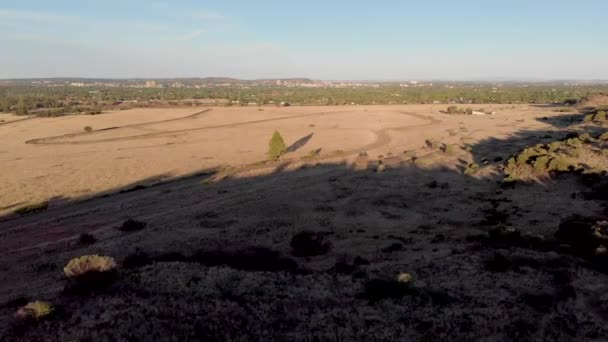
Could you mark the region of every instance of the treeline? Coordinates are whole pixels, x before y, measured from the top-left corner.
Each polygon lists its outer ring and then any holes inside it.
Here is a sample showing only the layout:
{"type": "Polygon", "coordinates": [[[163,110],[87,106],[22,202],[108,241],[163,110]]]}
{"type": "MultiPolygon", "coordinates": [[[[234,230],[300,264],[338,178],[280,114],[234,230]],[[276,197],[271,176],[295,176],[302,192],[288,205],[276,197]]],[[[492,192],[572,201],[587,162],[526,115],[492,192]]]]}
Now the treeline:
{"type": "Polygon", "coordinates": [[[112,108],[124,102],[139,103],[144,106],[160,103],[175,105],[194,104],[186,100],[227,99],[231,105],[262,105],[286,102],[296,105],[332,105],[407,104],[443,103],[448,104],[475,104],[498,103],[506,104],[529,103],[574,103],[580,98],[597,93],[608,93],[608,85],[584,86],[511,85],[502,87],[486,86],[447,86],[402,87],[389,85],[377,87],[336,88],[293,88],[261,86],[257,87],[162,88],[90,87],[80,87],[10,86],[0,87],[0,111],[18,113],[40,112],[60,115],[68,113],[81,112],[93,114],[105,108],[112,108]]]}

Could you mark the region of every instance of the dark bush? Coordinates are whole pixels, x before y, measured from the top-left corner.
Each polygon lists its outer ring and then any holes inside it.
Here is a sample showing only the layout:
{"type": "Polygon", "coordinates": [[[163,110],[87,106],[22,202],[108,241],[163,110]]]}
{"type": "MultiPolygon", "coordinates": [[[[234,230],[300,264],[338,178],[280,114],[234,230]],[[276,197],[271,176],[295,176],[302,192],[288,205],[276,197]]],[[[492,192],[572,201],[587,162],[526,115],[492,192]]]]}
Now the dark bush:
{"type": "Polygon", "coordinates": [[[303,231],[293,236],[290,245],[292,249],[292,254],[295,256],[302,257],[322,255],[328,253],[331,248],[331,244],[329,241],[325,241],[325,233],[319,232],[307,231],[303,231]]]}
{"type": "Polygon", "coordinates": [[[123,261],[123,267],[128,268],[137,268],[145,266],[153,263],[153,261],[148,254],[144,252],[137,248],[135,252],[125,257],[123,261]]]}
{"type": "Polygon", "coordinates": [[[86,233],[84,233],[79,236],[79,244],[84,245],[89,245],[93,244],[97,241],[95,237],[93,235],[86,233]]]}
{"type": "Polygon", "coordinates": [[[192,256],[192,261],[200,263],[209,266],[215,266],[224,265],[232,268],[249,271],[267,271],[271,272],[286,271],[298,271],[298,266],[294,259],[283,256],[280,252],[261,246],[253,246],[233,251],[216,250],[214,251],[199,251],[192,256]]]}
{"type": "Polygon", "coordinates": [[[146,227],[147,223],[130,219],[129,219],[125,221],[119,229],[120,230],[124,232],[129,232],[138,231],[143,229],[146,227]]]}

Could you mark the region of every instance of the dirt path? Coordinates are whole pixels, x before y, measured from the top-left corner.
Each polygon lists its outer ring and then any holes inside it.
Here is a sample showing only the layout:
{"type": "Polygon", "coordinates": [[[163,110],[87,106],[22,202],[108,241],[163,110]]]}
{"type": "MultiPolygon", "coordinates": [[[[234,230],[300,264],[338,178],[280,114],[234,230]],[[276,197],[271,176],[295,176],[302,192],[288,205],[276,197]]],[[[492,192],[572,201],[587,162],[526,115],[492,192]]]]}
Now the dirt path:
{"type": "MultiPolygon", "coordinates": [[[[45,144],[49,145],[66,144],[81,144],[111,141],[116,141],[113,139],[119,139],[121,138],[105,139],[95,141],[75,142],[54,142],[54,140],[58,140],[66,138],[70,138],[94,134],[111,130],[130,128],[143,129],[143,127],[154,124],[172,122],[196,118],[212,110],[213,109],[208,109],[186,116],[178,118],[161,120],[134,124],[122,126],[110,127],[91,132],[84,132],[72,133],[56,136],[33,139],[24,142],[27,144],[45,144]]],[[[165,133],[169,131],[162,131],[158,133],[165,133]]]]}

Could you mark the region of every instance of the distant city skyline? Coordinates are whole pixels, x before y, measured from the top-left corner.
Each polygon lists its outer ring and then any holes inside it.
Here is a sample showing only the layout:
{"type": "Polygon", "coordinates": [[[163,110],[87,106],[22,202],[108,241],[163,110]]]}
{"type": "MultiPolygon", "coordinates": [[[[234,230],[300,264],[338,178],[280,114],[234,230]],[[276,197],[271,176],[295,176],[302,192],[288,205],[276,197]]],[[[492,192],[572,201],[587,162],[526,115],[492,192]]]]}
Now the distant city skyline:
{"type": "Polygon", "coordinates": [[[575,2],[563,0],[513,1],[468,0],[458,1],[324,1],[288,2],[272,0],[257,2],[243,1],[150,1],[0,0],[0,79],[64,77],[69,78],[148,78],[230,77],[239,79],[308,78],[317,80],[388,81],[422,80],[495,81],[608,80],[608,46],[604,45],[608,32],[608,2],[604,0],[582,0],[575,2]]]}

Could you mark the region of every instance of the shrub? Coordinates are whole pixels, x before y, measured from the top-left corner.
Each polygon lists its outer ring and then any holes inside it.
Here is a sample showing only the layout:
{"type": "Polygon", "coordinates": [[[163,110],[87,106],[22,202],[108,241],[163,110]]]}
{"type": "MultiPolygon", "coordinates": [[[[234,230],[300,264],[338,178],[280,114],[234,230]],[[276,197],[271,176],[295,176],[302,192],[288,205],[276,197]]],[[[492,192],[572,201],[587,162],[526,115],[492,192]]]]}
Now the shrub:
{"type": "Polygon", "coordinates": [[[441,147],[440,143],[434,140],[427,139],[426,141],[425,139],[425,143],[427,147],[433,149],[437,149],[441,147]]]}
{"type": "Polygon", "coordinates": [[[79,236],[79,243],[83,245],[89,245],[93,244],[97,241],[95,237],[93,235],[85,233],[84,233],[79,236]]]}
{"type": "Polygon", "coordinates": [[[536,159],[533,164],[534,169],[537,171],[542,172],[547,171],[549,163],[552,159],[550,156],[546,155],[545,156],[541,156],[536,159]]]}
{"type": "Polygon", "coordinates": [[[547,166],[547,171],[556,171],[565,172],[570,170],[570,164],[566,158],[558,156],[559,157],[555,157],[550,160],[547,166]]]}
{"type": "Polygon", "coordinates": [[[449,155],[451,155],[455,154],[456,151],[455,150],[454,145],[444,145],[442,149],[443,152],[449,155]]]}
{"type": "Polygon", "coordinates": [[[399,273],[397,277],[397,281],[400,283],[407,284],[411,283],[413,281],[413,277],[411,274],[407,273],[399,273]]]}
{"type": "Polygon", "coordinates": [[[395,280],[375,279],[371,279],[365,283],[363,296],[371,301],[376,301],[389,298],[398,299],[412,293],[411,287],[406,283],[395,280]]]}
{"type": "Polygon", "coordinates": [[[85,132],[89,133],[93,131],[93,128],[90,126],[85,126],[84,129],[85,132]]]}
{"type": "Polygon", "coordinates": [[[115,271],[116,267],[116,264],[113,258],[105,256],[93,255],[86,255],[84,256],[78,257],[71,260],[69,262],[64,268],[64,274],[69,278],[81,278],[81,277],[97,273],[109,273],[115,271]]]}
{"type": "Polygon", "coordinates": [[[314,149],[309,151],[308,157],[313,158],[314,158],[320,155],[321,150],[319,147],[318,149],[314,149]]]}
{"type": "Polygon", "coordinates": [[[331,243],[325,240],[324,233],[320,232],[307,231],[303,231],[293,236],[290,245],[292,249],[292,255],[300,257],[313,256],[326,254],[331,248],[331,243]]]}
{"type": "Polygon", "coordinates": [[[287,147],[281,135],[278,131],[275,131],[269,143],[269,147],[268,154],[270,158],[270,159],[275,160],[279,159],[286,151],[287,147]]]}
{"type": "Polygon", "coordinates": [[[24,215],[31,214],[43,211],[47,209],[48,207],[48,202],[44,201],[46,202],[42,202],[25,206],[17,209],[14,211],[15,213],[23,216],[24,215]]]}
{"type": "Polygon", "coordinates": [[[557,141],[550,143],[548,146],[548,151],[551,153],[556,152],[562,145],[562,143],[558,141],[557,141]]]}
{"type": "Polygon", "coordinates": [[[476,173],[478,170],[480,166],[479,165],[475,163],[472,163],[464,170],[464,174],[470,175],[476,173]]]}
{"type": "Polygon", "coordinates": [[[118,229],[124,232],[131,232],[141,230],[145,228],[147,224],[147,223],[130,219],[127,220],[123,222],[123,223],[118,229]]]}
{"type": "Polygon", "coordinates": [[[606,132],[602,134],[598,137],[599,140],[608,141],[608,132],[606,132]]]}
{"type": "Polygon", "coordinates": [[[40,320],[46,318],[52,314],[54,310],[53,305],[47,302],[41,301],[34,301],[36,302],[31,302],[26,305],[22,307],[15,313],[15,317],[22,319],[31,319],[40,320]]]}

